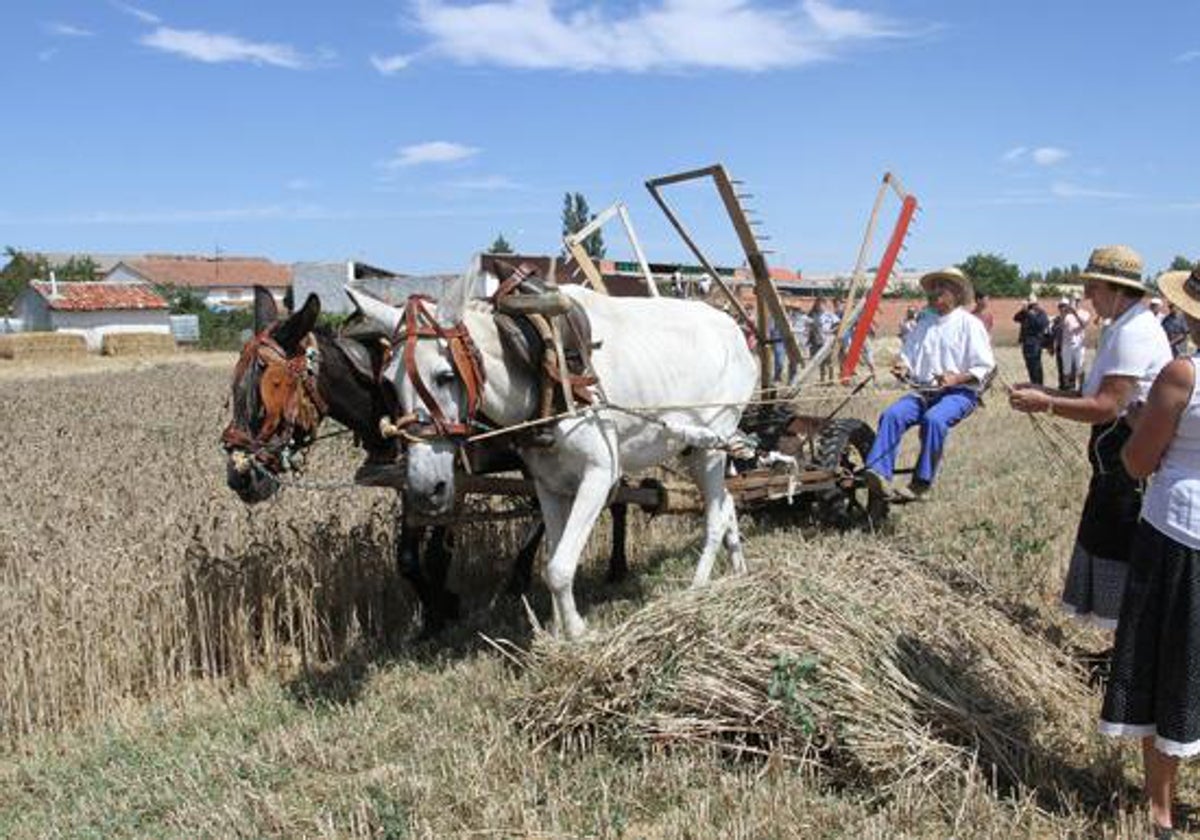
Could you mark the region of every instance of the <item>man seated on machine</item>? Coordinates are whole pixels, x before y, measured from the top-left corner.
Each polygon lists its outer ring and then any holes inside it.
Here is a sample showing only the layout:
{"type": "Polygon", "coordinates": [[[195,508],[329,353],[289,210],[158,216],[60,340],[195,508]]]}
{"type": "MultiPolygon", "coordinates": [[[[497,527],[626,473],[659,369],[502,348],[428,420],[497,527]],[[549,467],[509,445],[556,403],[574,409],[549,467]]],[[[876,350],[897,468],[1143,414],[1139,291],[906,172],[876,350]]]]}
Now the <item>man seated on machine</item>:
{"type": "Polygon", "coordinates": [[[951,267],[924,275],[920,281],[930,305],[907,336],[891,372],[913,389],[885,410],[879,420],[878,433],[866,461],[864,476],[870,488],[891,500],[905,502],[924,498],[931,489],[950,428],[969,415],[978,406],[980,394],[996,366],[986,326],[966,308],[974,298],[971,281],[961,270],[951,267]],[[920,455],[909,486],[902,488],[892,488],[897,452],[906,429],[919,424],[921,439],[920,455]]]}

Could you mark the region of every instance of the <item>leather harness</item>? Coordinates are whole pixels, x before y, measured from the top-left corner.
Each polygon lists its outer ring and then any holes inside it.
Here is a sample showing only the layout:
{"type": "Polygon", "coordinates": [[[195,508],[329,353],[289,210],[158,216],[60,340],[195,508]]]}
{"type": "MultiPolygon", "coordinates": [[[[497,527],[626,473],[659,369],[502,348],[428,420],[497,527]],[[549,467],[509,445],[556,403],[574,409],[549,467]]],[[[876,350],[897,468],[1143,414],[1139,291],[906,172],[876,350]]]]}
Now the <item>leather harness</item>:
{"type": "Polygon", "coordinates": [[[407,299],[402,320],[393,339],[394,346],[402,342],[404,346],[402,359],[405,372],[427,412],[430,422],[423,422],[415,413],[400,419],[398,425],[411,435],[424,440],[440,438],[465,439],[473,433],[480,410],[486,381],[481,354],[471,338],[465,323],[461,321],[448,327],[440,325],[428,308],[433,299],[420,295],[412,295],[407,299]],[[417,342],[423,338],[443,339],[447,344],[453,366],[466,391],[465,421],[449,420],[417,370],[415,357],[417,342]]]}
{"type": "Polygon", "coordinates": [[[261,392],[257,396],[266,416],[255,434],[237,423],[237,412],[220,437],[226,451],[242,450],[250,453],[256,462],[276,473],[286,466],[281,456],[288,447],[308,445],[328,407],[317,386],[316,341],[310,333],[299,344],[305,352],[290,358],[266,328],[256,335],[244,347],[234,372],[234,382],[240,382],[253,364],[262,365],[264,380],[271,371],[279,371],[283,382],[289,386],[283,399],[271,401],[282,405],[270,405],[261,392]]]}

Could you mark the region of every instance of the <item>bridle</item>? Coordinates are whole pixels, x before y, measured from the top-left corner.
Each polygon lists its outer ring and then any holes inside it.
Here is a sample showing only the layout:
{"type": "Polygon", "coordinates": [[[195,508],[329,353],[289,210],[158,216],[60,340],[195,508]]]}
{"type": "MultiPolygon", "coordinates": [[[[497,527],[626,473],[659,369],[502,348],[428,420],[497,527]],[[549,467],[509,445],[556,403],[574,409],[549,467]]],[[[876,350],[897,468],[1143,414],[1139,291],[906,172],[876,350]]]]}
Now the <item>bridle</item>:
{"type": "Polygon", "coordinates": [[[398,420],[395,424],[408,441],[421,443],[444,438],[460,443],[476,430],[486,380],[482,358],[463,321],[447,326],[440,325],[428,307],[433,299],[420,295],[412,295],[407,299],[403,317],[393,338],[393,347],[403,343],[402,362],[405,373],[422,403],[422,407],[398,420]],[[449,420],[415,366],[417,342],[423,338],[446,341],[454,369],[466,392],[465,420],[449,420]]]}
{"type": "Polygon", "coordinates": [[[273,474],[293,469],[293,456],[313,442],[317,428],[329,408],[317,386],[319,358],[315,337],[309,332],[299,343],[304,352],[291,358],[271,335],[271,327],[256,334],[243,349],[234,373],[234,383],[241,382],[253,365],[260,368],[259,384],[269,375],[277,373],[288,386],[282,404],[268,404],[261,391],[257,396],[265,415],[257,432],[252,433],[239,419],[250,421],[249,417],[241,418],[235,405],[234,417],[222,433],[221,440],[226,452],[236,459],[238,455],[252,459],[249,463],[265,468],[273,474]]]}

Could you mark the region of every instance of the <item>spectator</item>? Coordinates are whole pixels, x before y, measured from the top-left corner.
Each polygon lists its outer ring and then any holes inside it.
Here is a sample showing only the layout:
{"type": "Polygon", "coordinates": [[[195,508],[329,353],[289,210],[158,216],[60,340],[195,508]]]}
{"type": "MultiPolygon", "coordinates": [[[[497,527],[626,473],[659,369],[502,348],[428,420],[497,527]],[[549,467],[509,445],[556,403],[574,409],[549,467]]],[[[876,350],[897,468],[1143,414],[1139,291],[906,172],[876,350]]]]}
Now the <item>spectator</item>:
{"type": "Polygon", "coordinates": [[[1120,459],[1121,448],[1132,432],[1125,420],[1128,405],[1145,398],[1157,373],[1171,359],[1166,337],[1143,300],[1147,288],[1141,276],[1142,258],[1126,245],[1095,248],[1081,277],[1097,314],[1114,320],[1101,337],[1099,349],[1079,395],[1053,391],[1028,382],[1012,389],[1009,405],[1024,413],[1049,413],[1092,426],[1087,450],[1092,472],[1062,596],[1063,606],[1078,619],[1109,629],[1114,628],[1120,612],[1133,535],[1136,530],[1142,490],[1141,482],[1127,473],[1120,459]]]}
{"type": "MultiPolygon", "coordinates": [[[[1172,833],[1172,804],[1180,759],[1200,754],[1200,456],[1200,392],[1197,388],[1197,357],[1171,360],[1160,372],[1141,411],[1131,411],[1129,421],[1135,430],[1120,455],[1129,475],[1138,480],[1154,474],[1145,498],[1132,549],[1127,589],[1116,632],[1111,671],[1100,718],[1100,731],[1108,735],[1140,738],[1150,816],[1156,838],[1172,833]]],[[[1193,337],[1200,337],[1200,270],[1168,272],[1159,278],[1159,289],[1186,323],[1193,337]]]]}
{"type": "Polygon", "coordinates": [[[899,336],[902,343],[912,331],[916,324],[917,320],[917,314],[916,309],[912,307],[908,307],[902,320],[899,327],[899,336]]]}
{"type": "Polygon", "coordinates": [[[1063,325],[1065,310],[1069,305],[1069,301],[1065,298],[1061,298],[1058,304],[1058,312],[1051,320],[1048,333],[1051,352],[1054,358],[1058,380],[1058,389],[1063,391],[1070,390],[1064,381],[1063,358],[1062,354],[1063,342],[1063,325]]]}
{"type": "MultiPolygon", "coordinates": [[[[861,350],[860,361],[865,364],[868,369],[870,378],[874,378],[876,374],[873,349],[873,341],[876,336],[876,325],[873,318],[868,327],[861,350]]],[[[842,335],[842,346],[840,355],[843,359],[848,355],[858,323],[858,318],[854,318],[846,327],[842,335]]]]}
{"type": "Polygon", "coordinates": [[[1085,355],[1086,328],[1091,319],[1091,314],[1081,306],[1080,298],[1076,297],[1072,300],[1062,299],[1066,304],[1065,308],[1060,305],[1063,310],[1060,344],[1061,363],[1062,371],[1060,389],[1066,391],[1074,391],[1082,386],[1085,355]]]}
{"type": "Polygon", "coordinates": [[[1149,302],[1149,308],[1152,313],[1159,322],[1163,320],[1166,314],[1163,308],[1163,304],[1162,299],[1156,296],[1151,298],[1149,302]]]}
{"type": "Polygon", "coordinates": [[[1039,304],[1035,294],[1030,293],[1026,305],[1014,315],[1014,320],[1020,324],[1019,340],[1030,383],[1041,386],[1044,380],[1041,355],[1044,347],[1050,326],[1049,318],[1039,304]]]}
{"type": "MultiPolygon", "coordinates": [[[[798,346],[802,353],[807,349],[807,340],[809,325],[809,316],[803,309],[797,306],[790,311],[791,328],[798,346]]],[[[789,381],[793,381],[799,372],[795,365],[789,369],[789,381]]]]}
{"type": "Polygon", "coordinates": [[[1174,357],[1178,358],[1187,354],[1187,344],[1189,333],[1188,323],[1184,315],[1175,305],[1168,300],[1167,307],[1167,314],[1160,323],[1166,335],[1174,357]]]}
{"type": "Polygon", "coordinates": [[[989,295],[980,292],[976,297],[976,303],[971,312],[982,321],[989,335],[991,335],[994,325],[994,317],[989,308],[989,295]]]}
{"type": "MultiPolygon", "coordinates": [[[[839,317],[827,308],[826,301],[822,298],[817,298],[810,313],[809,340],[810,351],[814,357],[827,343],[834,341],[839,317]]],[[[836,348],[831,346],[829,351],[822,359],[820,365],[820,378],[822,382],[834,379],[834,366],[836,359],[836,348]]]]}
{"type": "Polygon", "coordinates": [[[903,502],[923,498],[932,487],[950,429],[972,412],[979,402],[978,388],[996,367],[989,337],[981,321],[965,310],[972,297],[971,281],[958,268],[949,268],[923,275],[921,282],[933,310],[924,314],[905,341],[892,373],[915,387],[915,392],[906,394],[885,410],[880,418],[878,434],[867,457],[864,476],[872,491],[903,502]],[[916,469],[908,489],[891,488],[897,452],[906,429],[920,424],[921,448],[916,469]]]}

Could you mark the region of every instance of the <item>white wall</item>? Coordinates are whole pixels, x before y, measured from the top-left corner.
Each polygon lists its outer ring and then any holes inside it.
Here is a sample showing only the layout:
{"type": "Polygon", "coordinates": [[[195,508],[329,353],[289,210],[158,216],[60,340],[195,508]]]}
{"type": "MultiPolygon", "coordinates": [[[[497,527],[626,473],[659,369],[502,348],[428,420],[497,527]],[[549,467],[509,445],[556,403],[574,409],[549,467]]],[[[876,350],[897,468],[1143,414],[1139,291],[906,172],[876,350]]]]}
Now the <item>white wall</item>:
{"type": "Polygon", "coordinates": [[[170,333],[169,316],[167,310],[109,310],[105,311],[51,311],[51,329],[83,335],[90,351],[100,351],[104,334],[136,332],[170,333]]]}

